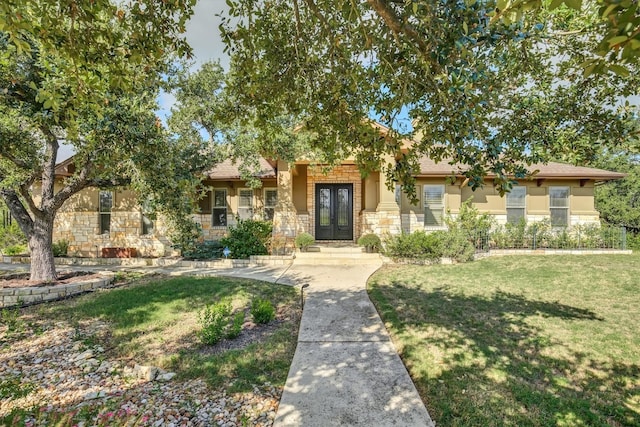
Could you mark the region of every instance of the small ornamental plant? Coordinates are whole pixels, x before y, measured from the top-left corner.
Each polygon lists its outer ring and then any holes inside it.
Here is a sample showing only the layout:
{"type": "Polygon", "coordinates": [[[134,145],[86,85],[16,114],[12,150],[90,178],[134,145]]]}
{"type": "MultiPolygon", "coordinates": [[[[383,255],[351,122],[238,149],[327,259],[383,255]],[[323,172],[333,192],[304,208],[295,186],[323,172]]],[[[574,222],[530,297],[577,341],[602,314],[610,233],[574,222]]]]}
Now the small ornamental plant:
{"type": "Polygon", "coordinates": [[[253,300],[251,308],[251,314],[253,319],[255,323],[260,324],[265,324],[275,319],[275,309],[271,301],[264,299],[257,298],[253,300]]]}
{"type": "Polygon", "coordinates": [[[378,251],[381,247],[381,239],[375,234],[371,233],[369,234],[365,234],[360,237],[357,242],[359,246],[363,246],[369,251],[373,252],[374,251],[378,251]]]}
{"type": "Polygon", "coordinates": [[[224,338],[231,339],[235,338],[239,336],[244,322],[244,312],[241,311],[232,315],[232,307],[230,301],[222,301],[212,305],[207,305],[198,315],[198,321],[202,328],[198,333],[204,345],[214,345],[224,338]]]}
{"type": "Polygon", "coordinates": [[[304,251],[315,242],[315,240],[311,234],[305,232],[297,235],[295,239],[295,245],[303,251],[304,251]]]}

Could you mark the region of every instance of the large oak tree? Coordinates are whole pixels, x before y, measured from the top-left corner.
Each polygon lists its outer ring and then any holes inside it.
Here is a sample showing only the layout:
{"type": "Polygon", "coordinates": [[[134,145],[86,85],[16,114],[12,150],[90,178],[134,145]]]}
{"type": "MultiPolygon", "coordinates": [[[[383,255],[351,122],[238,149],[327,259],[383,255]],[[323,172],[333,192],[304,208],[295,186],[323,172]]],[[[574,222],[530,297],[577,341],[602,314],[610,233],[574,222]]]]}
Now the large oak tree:
{"type": "Polygon", "coordinates": [[[0,195],[27,237],[31,256],[31,280],[54,280],[56,275],[51,246],[54,216],[66,200],[86,187],[129,184],[154,200],[177,222],[188,209],[188,199],[181,196],[195,193],[192,171],[204,167],[203,147],[189,144],[168,136],[154,113],[159,88],[170,73],[175,59],[189,54],[189,48],[182,36],[185,23],[191,13],[192,1],[133,0],[124,2],[105,0],[5,0],[0,5],[0,195]],[[55,182],[56,157],[61,143],[73,145],[75,173],[59,185],[55,182]]]}
{"type": "Polygon", "coordinates": [[[316,133],[315,147],[338,158],[350,153],[365,169],[384,168],[389,182],[401,181],[410,192],[418,158],[423,155],[451,163],[452,172],[464,173],[474,188],[483,184],[485,175],[494,176],[497,189],[507,192],[515,179],[529,175],[528,165],[566,154],[575,162],[585,162],[603,147],[638,143],[638,105],[622,101],[639,93],[640,79],[636,54],[637,7],[624,4],[612,12],[631,11],[625,41],[606,32],[615,29],[602,21],[603,11],[597,1],[571,2],[575,9],[562,6],[551,11],[540,2],[396,0],[345,1],[341,0],[229,0],[230,9],[221,28],[232,59],[232,86],[242,103],[252,107],[265,126],[273,125],[268,119],[285,112],[297,116],[305,128],[316,133]],[[372,115],[392,130],[383,137],[368,131],[372,115]],[[414,140],[408,153],[402,149],[403,139],[414,140]],[[603,56],[601,50],[603,40],[608,40],[603,56]]]}

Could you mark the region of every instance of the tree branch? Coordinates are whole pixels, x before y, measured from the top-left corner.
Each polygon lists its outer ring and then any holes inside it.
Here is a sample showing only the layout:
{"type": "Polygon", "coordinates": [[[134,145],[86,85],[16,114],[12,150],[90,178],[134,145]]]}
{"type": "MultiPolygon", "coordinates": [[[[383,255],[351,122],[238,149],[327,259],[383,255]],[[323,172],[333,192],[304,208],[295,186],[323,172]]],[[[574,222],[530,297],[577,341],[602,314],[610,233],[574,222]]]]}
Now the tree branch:
{"type": "Polygon", "coordinates": [[[315,3],[314,0],[305,0],[309,8],[313,13],[322,23],[326,28],[330,28],[328,23],[325,17],[324,17],[315,3]]]}
{"type": "Polygon", "coordinates": [[[86,162],[78,174],[73,176],[66,181],[68,181],[65,185],[59,192],[55,194],[47,204],[47,209],[50,210],[57,211],[62,205],[66,201],[73,195],[85,188],[91,185],[91,183],[88,178],[91,167],[91,162],[86,162]]]}
{"type": "Polygon", "coordinates": [[[402,22],[393,9],[389,5],[386,0],[366,0],[369,4],[378,15],[384,20],[386,24],[396,35],[401,33],[405,35],[415,42],[419,46],[421,53],[426,53],[429,49],[429,47],[422,37],[411,25],[402,22]]]}
{"type": "Polygon", "coordinates": [[[18,223],[23,232],[28,236],[32,233],[33,225],[33,220],[29,214],[29,213],[20,200],[19,196],[14,190],[8,189],[0,189],[0,195],[9,209],[13,217],[18,223]]]}
{"type": "Polygon", "coordinates": [[[57,138],[50,129],[46,125],[42,125],[40,129],[45,137],[46,141],[45,157],[42,172],[42,182],[41,207],[43,211],[47,211],[44,205],[48,205],[53,201],[54,197],[55,170],[57,153],[59,146],[57,138]]]}
{"type": "Polygon", "coordinates": [[[31,169],[31,165],[30,165],[22,160],[17,158],[9,153],[5,151],[5,152],[0,153],[0,157],[4,157],[18,167],[24,169],[31,169]]]}

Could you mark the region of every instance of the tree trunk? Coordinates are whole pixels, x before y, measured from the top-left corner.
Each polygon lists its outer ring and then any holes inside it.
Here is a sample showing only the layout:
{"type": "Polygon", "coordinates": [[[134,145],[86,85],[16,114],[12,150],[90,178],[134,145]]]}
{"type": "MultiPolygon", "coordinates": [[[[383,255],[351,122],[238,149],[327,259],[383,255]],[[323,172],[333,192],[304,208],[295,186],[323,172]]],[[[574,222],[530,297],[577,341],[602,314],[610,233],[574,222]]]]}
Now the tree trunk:
{"type": "Polygon", "coordinates": [[[28,244],[31,255],[31,271],[30,280],[45,281],[55,281],[57,277],[56,272],[52,247],[53,221],[53,214],[51,217],[41,218],[35,218],[33,222],[33,227],[32,232],[28,237],[28,244]]]}

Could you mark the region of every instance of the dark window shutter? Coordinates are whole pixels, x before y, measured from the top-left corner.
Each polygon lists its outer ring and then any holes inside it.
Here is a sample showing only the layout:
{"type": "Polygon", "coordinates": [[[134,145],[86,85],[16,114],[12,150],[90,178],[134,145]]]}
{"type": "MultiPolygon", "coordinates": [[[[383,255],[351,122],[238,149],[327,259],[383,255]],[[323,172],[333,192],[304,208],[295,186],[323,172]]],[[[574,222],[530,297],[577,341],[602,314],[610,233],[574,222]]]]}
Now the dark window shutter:
{"type": "Polygon", "coordinates": [[[211,191],[207,191],[202,197],[199,201],[199,209],[200,213],[205,214],[210,214],[211,212],[211,201],[212,193],[211,191]]]}

